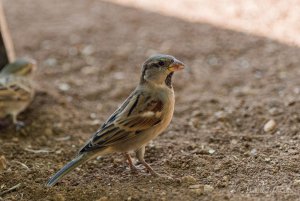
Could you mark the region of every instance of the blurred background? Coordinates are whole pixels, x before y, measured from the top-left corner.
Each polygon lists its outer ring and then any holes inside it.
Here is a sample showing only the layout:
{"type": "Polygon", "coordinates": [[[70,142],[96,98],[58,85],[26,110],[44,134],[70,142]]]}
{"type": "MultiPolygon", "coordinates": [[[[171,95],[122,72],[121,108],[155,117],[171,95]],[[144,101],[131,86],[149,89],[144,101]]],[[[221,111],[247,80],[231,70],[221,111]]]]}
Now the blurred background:
{"type": "Polygon", "coordinates": [[[38,61],[38,71],[35,77],[37,95],[30,108],[19,116],[27,125],[23,130],[16,132],[13,125],[0,128],[0,153],[6,157],[9,167],[0,174],[0,191],[22,182],[25,187],[6,195],[5,199],[10,200],[172,200],[218,199],[247,200],[267,199],[297,200],[300,187],[299,154],[300,130],[300,48],[300,0],[267,0],[263,1],[247,0],[228,0],[216,1],[194,0],[151,1],[117,0],[102,1],[90,0],[38,0],[4,0],[5,13],[18,56],[28,56],[38,61]],[[174,88],[176,96],[176,107],[173,120],[167,131],[146,148],[146,159],[158,172],[170,174],[176,179],[172,182],[151,178],[145,174],[131,175],[121,155],[108,156],[88,163],[64,179],[63,184],[53,189],[46,189],[42,186],[52,174],[75,154],[77,150],[130,93],[138,83],[142,64],[146,58],[155,53],[171,54],[187,64],[190,72],[177,73],[174,78],[174,88]],[[273,121],[271,128],[264,130],[266,123],[273,121]],[[21,167],[18,162],[25,164],[28,168],[21,167]]]}

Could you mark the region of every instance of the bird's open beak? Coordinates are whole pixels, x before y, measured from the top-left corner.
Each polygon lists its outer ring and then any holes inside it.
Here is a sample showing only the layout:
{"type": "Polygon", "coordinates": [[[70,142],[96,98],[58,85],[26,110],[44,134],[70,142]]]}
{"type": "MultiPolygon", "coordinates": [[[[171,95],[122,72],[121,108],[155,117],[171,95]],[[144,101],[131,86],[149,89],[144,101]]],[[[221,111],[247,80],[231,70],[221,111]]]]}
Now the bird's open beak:
{"type": "Polygon", "coordinates": [[[175,60],[168,68],[168,70],[172,72],[179,71],[185,68],[185,64],[180,61],[175,59],[175,60]]]}

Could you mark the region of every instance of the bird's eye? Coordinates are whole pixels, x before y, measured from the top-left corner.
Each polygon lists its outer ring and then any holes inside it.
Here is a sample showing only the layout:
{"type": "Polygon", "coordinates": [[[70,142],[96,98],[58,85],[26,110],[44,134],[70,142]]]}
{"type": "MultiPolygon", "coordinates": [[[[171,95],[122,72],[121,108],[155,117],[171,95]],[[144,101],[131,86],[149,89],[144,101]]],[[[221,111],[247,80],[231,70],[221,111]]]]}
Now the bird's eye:
{"type": "Polygon", "coordinates": [[[164,66],[165,63],[163,61],[159,61],[159,63],[158,63],[160,66],[164,66]]]}

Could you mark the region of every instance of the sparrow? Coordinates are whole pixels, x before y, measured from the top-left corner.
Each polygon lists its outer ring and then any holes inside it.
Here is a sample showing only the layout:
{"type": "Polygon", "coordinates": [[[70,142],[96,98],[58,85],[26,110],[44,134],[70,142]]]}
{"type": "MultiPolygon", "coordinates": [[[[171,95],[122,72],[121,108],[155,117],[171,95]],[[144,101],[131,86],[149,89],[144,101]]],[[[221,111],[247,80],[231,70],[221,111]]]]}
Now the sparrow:
{"type": "Polygon", "coordinates": [[[13,123],[19,128],[25,125],[23,122],[17,120],[18,114],[25,110],[28,106],[32,100],[34,96],[34,89],[32,81],[32,75],[36,68],[36,63],[34,60],[27,58],[20,58],[11,63],[7,64],[0,72],[0,118],[3,118],[8,115],[12,116],[13,123]]]}
{"type": "Polygon", "coordinates": [[[155,138],[166,129],[172,119],[175,101],[174,92],[172,85],[172,77],[175,72],[184,69],[185,65],[174,57],[169,55],[158,54],[150,57],[143,63],[140,81],[138,85],[135,89],[123,103],[108,119],[101,127],[87,142],[79,151],[76,157],[61,169],[47,182],[46,186],[50,187],[54,185],[65,175],[83,163],[93,158],[113,153],[123,153],[132,171],[136,173],[137,169],[133,163],[129,152],[134,151],[139,162],[154,176],[159,176],[144,159],[145,147],[149,142],[155,138]]]}

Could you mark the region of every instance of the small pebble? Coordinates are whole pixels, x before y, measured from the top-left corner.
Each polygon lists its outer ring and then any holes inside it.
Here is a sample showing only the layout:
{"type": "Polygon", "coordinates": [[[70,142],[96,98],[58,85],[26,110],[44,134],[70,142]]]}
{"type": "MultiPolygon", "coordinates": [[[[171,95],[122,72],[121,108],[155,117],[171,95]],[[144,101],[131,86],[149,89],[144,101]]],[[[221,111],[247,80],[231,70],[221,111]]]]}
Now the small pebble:
{"type": "Polygon", "coordinates": [[[263,129],[264,129],[265,132],[269,132],[275,129],[276,125],[276,122],[272,119],[270,120],[265,124],[263,129]]]}
{"type": "Polygon", "coordinates": [[[182,182],[184,183],[193,184],[194,184],[198,181],[192,176],[189,175],[187,176],[182,177],[182,182]]]}
{"type": "Polygon", "coordinates": [[[217,111],[219,112],[215,112],[214,115],[217,119],[222,120],[226,118],[226,116],[225,112],[221,111],[217,111]]]}
{"type": "Polygon", "coordinates": [[[19,142],[19,138],[15,137],[13,137],[12,140],[14,142],[19,142]]]}
{"type": "Polygon", "coordinates": [[[47,66],[52,67],[53,67],[57,65],[57,60],[54,58],[49,58],[44,62],[47,66]]]}
{"type": "Polygon", "coordinates": [[[102,198],[95,200],[98,201],[108,201],[108,197],[100,197],[102,198]]]}
{"type": "Polygon", "coordinates": [[[66,199],[62,194],[58,193],[53,196],[53,197],[55,201],[65,201],[66,199]]]}
{"type": "Polygon", "coordinates": [[[102,122],[98,119],[95,119],[89,122],[91,123],[88,124],[93,125],[100,125],[101,123],[102,122]]]}
{"type": "Polygon", "coordinates": [[[208,153],[211,154],[215,153],[215,150],[214,149],[210,149],[209,148],[208,153]]]}
{"type": "Polygon", "coordinates": [[[193,128],[198,128],[199,127],[200,119],[199,117],[193,117],[189,120],[188,125],[193,128]]]}
{"type": "Polygon", "coordinates": [[[58,87],[60,89],[58,90],[64,91],[68,91],[70,89],[70,85],[66,83],[60,83],[58,87]]]}
{"type": "Polygon", "coordinates": [[[248,68],[249,68],[250,64],[249,63],[246,59],[239,59],[239,65],[240,67],[245,69],[248,68]]]}
{"type": "Polygon", "coordinates": [[[53,130],[50,128],[46,128],[45,131],[45,135],[48,136],[52,136],[53,134],[53,130]]]}
{"type": "Polygon", "coordinates": [[[212,192],[214,189],[211,185],[204,185],[204,192],[212,192]]]}
{"type": "Polygon", "coordinates": [[[203,187],[204,186],[200,184],[197,184],[189,186],[190,189],[198,189],[203,187]]]}
{"type": "Polygon", "coordinates": [[[90,113],[90,118],[92,119],[96,119],[97,116],[96,113],[90,113]]]}
{"type": "Polygon", "coordinates": [[[88,56],[93,54],[94,52],[94,48],[92,47],[94,46],[89,45],[85,46],[81,52],[83,55],[88,56]]]}
{"type": "Polygon", "coordinates": [[[251,150],[250,154],[253,156],[255,156],[257,154],[257,150],[255,148],[251,150]]]}
{"type": "Polygon", "coordinates": [[[90,75],[94,74],[98,72],[99,68],[95,66],[87,66],[81,69],[81,73],[83,73],[85,75],[90,75]]]}
{"type": "Polygon", "coordinates": [[[123,73],[121,72],[117,72],[113,74],[113,77],[118,80],[122,80],[126,78],[126,75],[123,73]]]}
{"type": "Polygon", "coordinates": [[[210,55],[207,61],[208,65],[213,66],[214,66],[218,65],[220,61],[219,60],[218,58],[213,55],[210,55]]]}
{"type": "Polygon", "coordinates": [[[192,189],[190,190],[198,195],[202,195],[204,193],[209,193],[213,191],[214,189],[215,188],[210,185],[205,185],[198,184],[190,186],[189,185],[189,189],[192,189]]]}
{"type": "Polygon", "coordinates": [[[62,150],[58,150],[54,152],[57,154],[61,154],[62,152],[62,150]]]}
{"type": "Polygon", "coordinates": [[[204,192],[203,188],[199,188],[197,189],[191,189],[191,191],[197,195],[202,195],[204,192]]]}
{"type": "Polygon", "coordinates": [[[300,94],[300,87],[295,87],[293,90],[294,93],[296,94],[300,94]]]}
{"type": "Polygon", "coordinates": [[[300,179],[296,179],[298,180],[294,180],[293,185],[294,186],[300,186],[300,179]]]}

